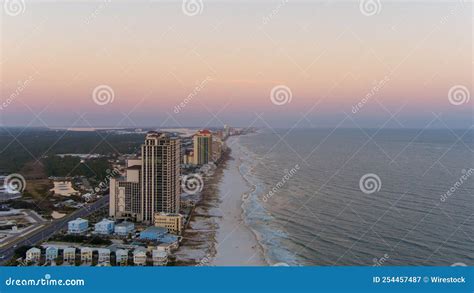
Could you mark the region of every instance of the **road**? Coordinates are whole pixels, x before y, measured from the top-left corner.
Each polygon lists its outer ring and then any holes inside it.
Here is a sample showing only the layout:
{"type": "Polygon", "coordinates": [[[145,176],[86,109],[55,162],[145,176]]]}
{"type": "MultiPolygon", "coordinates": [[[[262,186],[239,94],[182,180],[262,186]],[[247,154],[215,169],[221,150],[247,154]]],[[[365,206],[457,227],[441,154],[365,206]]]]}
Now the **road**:
{"type": "Polygon", "coordinates": [[[0,250],[0,256],[4,256],[0,261],[0,265],[2,265],[13,257],[15,248],[27,245],[35,245],[44,241],[49,238],[60,230],[66,228],[68,221],[80,217],[84,218],[107,205],[109,201],[109,195],[106,195],[101,198],[93,203],[89,204],[78,210],[60,219],[55,220],[50,223],[45,227],[36,231],[32,232],[26,236],[12,242],[5,247],[0,250]]]}

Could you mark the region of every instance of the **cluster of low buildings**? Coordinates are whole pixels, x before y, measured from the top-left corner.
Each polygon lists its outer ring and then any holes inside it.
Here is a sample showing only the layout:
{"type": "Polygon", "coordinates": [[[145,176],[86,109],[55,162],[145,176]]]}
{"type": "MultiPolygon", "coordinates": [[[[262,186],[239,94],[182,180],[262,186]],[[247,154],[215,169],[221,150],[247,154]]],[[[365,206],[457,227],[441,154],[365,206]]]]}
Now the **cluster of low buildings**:
{"type": "MultiPolygon", "coordinates": [[[[141,157],[128,157],[121,177],[111,178],[109,182],[110,187],[109,218],[102,219],[91,227],[87,219],[78,218],[68,222],[68,234],[73,235],[99,235],[109,238],[118,238],[127,243],[123,238],[129,239],[141,244],[130,247],[120,247],[112,250],[116,265],[145,265],[151,262],[155,265],[163,265],[167,263],[169,254],[178,247],[180,238],[185,226],[185,218],[180,212],[181,207],[185,211],[193,208],[189,204],[181,203],[181,164],[199,167],[203,168],[219,161],[226,148],[225,141],[227,137],[234,134],[232,128],[225,126],[224,130],[220,130],[214,133],[208,130],[199,130],[192,137],[192,148],[184,149],[180,138],[171,134],[152,131],[147,133],[144,143],[141,147],[141,157]],[[152,249],[143,248],[142,243],[153,244],[152,249]],[[135,222],[139,227],[137,234],[135,222]]],[[[51,262],[61,256],[64,263],[75,263],[88,264],[97,259],[97,265],[109,265],[111,258],[111,250],[107,248],[75,247],[63,247],[62,255],[57,247],[49,246],[44,250],[44,261],[51,262]]],[[[42,250],[34,247],[27,251],[26,260],[37,264],[42,258],[42,250]]]]}
{"type": "MultiPolygon", "coordinates": [[[[94,231],[91,231],[95,234],[104,235],[115,235],[125,237],[130,235],[135,232],[135,227],[134,223],[125,221],[117,224],[113,221],[108,219],[104,219],[94,225],[94,231]]],[[[85,234],[89,232],[89,221],[85,219],[79,218],[68,222],[68,234],[73,235],[81,235],[85,234]]]]}
{"type": "Polygon", "coordinates": [[[44,249],[33,247],[26,251],[25,260],[28,264],[38,265],[42,263],[47,264],[55,264],[62,259],[64,265],[92,265],[93,260],[97,260],[97,266],[111,266],[112,258],[115,259],[115,266],[126,266],[130,265],[137,266],[145,266],[149,264],[156,266],[164,266],[168,264],[168,256],[171,251],[169,247],[161,245],[151,249],[139,246],[129,249],[125,249],[121,248],[117,249],[112,253],[111,249],[107,248],[75,247],[69,247],[59,248],[55,246],[48,246],[44,249]]]}
{"type": "MultiPolygon", "coordinates": [[[[165,236],[179,238],[175,235],[179,235],[182,233],[184,226],[184,217],[180,214],[176,214],[156,213],[154,220],[155,225],[149,227],[140,233],[140,238],[147,239],[141,235],[149,235],[148,232],[161,236],[152,240],[158,240],[165,236]]],[[[136,231],[134,222],[124,221],[116,224],[115,221],[107,219],[103,219],[94,225],[93,234],[106,236],[133,237],[136,231]]],[[[86,235],[89,231],[89,220],[78,218],[68,222],[68,228],[67,233],[71,235],[86,235]]]]}

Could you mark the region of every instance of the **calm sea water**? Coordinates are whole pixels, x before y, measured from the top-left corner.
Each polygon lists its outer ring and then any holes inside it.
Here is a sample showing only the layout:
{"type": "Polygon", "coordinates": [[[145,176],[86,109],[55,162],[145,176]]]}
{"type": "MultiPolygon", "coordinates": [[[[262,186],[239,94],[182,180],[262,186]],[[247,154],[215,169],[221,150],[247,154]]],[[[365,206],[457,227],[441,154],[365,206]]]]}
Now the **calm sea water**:
{"type": "Polygon", "coordinates": [[[418,265],[439,266],[460,263],[474,265],[474,174],[470,170],[474,165],[474,132],[441,130],[349,130],[296,129],[291,131],[263,132],[230,140],[234,157],[241,160],[240,171],[252,188],[252,192],[244,197],[244,217],[247,224],[256,234],[265,251],[265,256],[270,263],[286,263],[290,265],[418,265]],[[368,194],[361,191],[360,180],[365,174],[375,174],[381,179],[376,184],[374,193],[368,194]],[[455,192],[441,200],[450,189],[455,192]]]}

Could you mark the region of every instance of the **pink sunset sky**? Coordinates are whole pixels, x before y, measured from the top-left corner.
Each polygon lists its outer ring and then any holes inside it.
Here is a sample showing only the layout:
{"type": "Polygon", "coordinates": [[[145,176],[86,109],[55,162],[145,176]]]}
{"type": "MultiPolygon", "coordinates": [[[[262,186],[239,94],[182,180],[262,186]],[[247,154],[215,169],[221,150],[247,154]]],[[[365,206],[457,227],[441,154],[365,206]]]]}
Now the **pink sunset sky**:
{"type": "MultiPolygon", "coordinates": [[[[451,127],[466,128],[472,125],[473,110],[472,87],[473,54],[472,3],[457,1],[423,1],[414,3],[390,1],[375,1],[375,13],[366,11],[359,1],[195,1],[199,11],[195,15],[180,1],[26,1],[20,14],[12,15],[2,7],[1,85],[2,91],[1,123],[6,126],[95,126],[99,127],[152,126],[220,126],[224,123],[237,126],[306,127],[426,127],[435,116],[451,127]],[[104,84],[113,90],[113,98],[100,105],[93,98],[94,89],[104,84]],[[272,89],[281,85],[291,90],[280,106],[271,99],[272,89]],[[455,105],[451,99],[452,88],[463,100],[455,105]]],[[[439,120],[429,127],[442,127],[439,120]]]]}

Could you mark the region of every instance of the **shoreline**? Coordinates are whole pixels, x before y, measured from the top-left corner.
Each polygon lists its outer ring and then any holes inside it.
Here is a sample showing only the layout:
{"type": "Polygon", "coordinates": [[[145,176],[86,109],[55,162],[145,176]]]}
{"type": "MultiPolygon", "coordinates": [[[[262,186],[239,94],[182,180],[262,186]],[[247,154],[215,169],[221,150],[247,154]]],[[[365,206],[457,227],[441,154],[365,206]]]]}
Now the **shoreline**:
{"type": "MultiPolygon", "coordinates": [[[[221,219],[217,231],[216,255],[211,259],[211,265],[222,266],[268,266],[265,260],[263,248],[259,242],[258,237],[252,229],[247,224],[245,219],[244,202],[245,195],[250,193],[252,188],[239,171],[242,161],[238,152],[235,147],[232,147],[231,157],[228,162],[227,168],[224,171],[224,175],[220,187],[221,202],[219,207],[226,216],[221,219]]],[[[239,139],[237,137],[230,139],[239,139]]]]}
{"type": "MultiPolygon", "coordinates": [[[[234,143],[229,143],[229,151],[224,154],[220,163],[215,170],[214,174],[205,179],[204,188],[200,197],[190,218],[189,226],[183,234],[182,244],[175,254],[176,258],[173,265],[180,266],[269,266],[264,256],[264,249],[258,240],[258,236],[255,231],[248,226],[245,219],[244,200],[245,196],[251,193],[253,188],[240,172],[242,161],[235,147],[230,147],[234,143]]],[[[238,135],[227,140],[239,139],[238,135]]]]}

